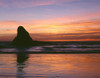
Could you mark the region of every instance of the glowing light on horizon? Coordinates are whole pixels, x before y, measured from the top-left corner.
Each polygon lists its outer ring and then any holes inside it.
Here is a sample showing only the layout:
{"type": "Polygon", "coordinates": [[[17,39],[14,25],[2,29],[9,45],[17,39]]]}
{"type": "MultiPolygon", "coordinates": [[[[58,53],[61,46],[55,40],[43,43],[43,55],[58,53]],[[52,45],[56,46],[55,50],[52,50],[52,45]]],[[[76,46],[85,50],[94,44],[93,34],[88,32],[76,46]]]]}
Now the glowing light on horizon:
{"type": "MultiPolygon", "coordinates": [[[[42,0],[33,1],[31,0],[27,2],[28,1],[22,0],[24,1],[16,0],[12,1],[12,0],[7,0],[9,1],[4,0],[0,0],[0,12],[1,10],[0,17],[0,40],[3,40],[4,37],[6,41],[6,36],[9,34],[16,34],[17,32],[17,27],[21,25],[22,26],[24,26],[27,31],[32,34],[37,34],[40,36],[35,36],[37,40],[53,40],[78,40],[76,39],[83,40],[87,40],[91,39],[92,37],[92,40],[98,40],[100,39],[99,35],[100,36],[100,15],[100,1],[96,0],[95,1],[94,3],[94,0],[89,1],[91,0],[84,1],[82,0],[46,0],[40,1],[42,0]],[[46,38],[44,34],[49,34],[48,39],[46,38]],[[81,35],[83,39],[80,38],[81,35]],[[61,38],[59,37],[60,34],[61,38]],[[62,38],[64,38],[65,39],[60,39],[62,38]],[[10,3],[8,2],[10,1],[10,3]],[[2,36],[3,34],[3,38],[2,36]],[[88,38],[89,36],[89,39],[88,38]]],[[[32,36],[33,38],[35,37],[33,36],[32,36]]],[[[10,39],[13,37],[9,38],[10,39]]]]}

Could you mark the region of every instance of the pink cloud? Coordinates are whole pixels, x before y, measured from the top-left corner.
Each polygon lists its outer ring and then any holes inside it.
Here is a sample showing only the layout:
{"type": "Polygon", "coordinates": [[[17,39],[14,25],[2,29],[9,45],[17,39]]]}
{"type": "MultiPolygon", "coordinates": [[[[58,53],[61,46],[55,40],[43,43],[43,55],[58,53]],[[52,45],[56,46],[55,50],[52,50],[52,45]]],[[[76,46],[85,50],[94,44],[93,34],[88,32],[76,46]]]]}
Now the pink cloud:
{"type": "Polygon", "coordinates": [[[11,6],[18,8],[22,8],[33,7],[45,5],[50,5],[55,4],[58,5],[56,4],[61,4],[65,2],[66,2],[79,1],[77,0],[34,0],[36,1],[32,0],[27,0],[29,1],[23,0],[6,0],[8,1],[4,0],[0,0],[0,6],[5,7],[3,6],[9,7],[13,7],[11,6]]]}
{"type": "Polygon", "coordinates": [[[0,24],[0,29],[1,33],[10,33],[8,32],[15,33],[17,28],[17,27],[21,25],[23,26],[29,31],[33,33],[35,32],[36,33],[40,33],[38,32],[43,33],[44,33],[48,32],[46,33],[50,32],[47,30],[53,31],[55,31],[50,33],[58,33],[60,31],[62,33],[64,32],[68,33],[72,31],[73,32],[79,31],[81,28],[81,31],[83,26],[83,30],[86,26],[87,28],[85,30],[89,30],[88,29],[90,30],[91,26],[92,27],[96,28],[100,28],[99,26],[100,24],[100,19],[96,20],[98,19],[94,19],[97,18],[97,17],[99,18],[100,17],[100,13],[98,12],[94,12],[96,13],[90,13],[92,14],[87,13],[87,14],[74,15],[61,17],[49,19],[41,19],[35,20],[19,21],[10,20],[8,21],[1,21],[0,24]],[[9,30],[9,31],[7,30],[8,28],[9,30]],[[89,27],[90,27],[89,29],[88,26],[89,27]],[[13,32],[12,31],[13,28],[13,32]],[[4,31],[5,29],[5,32],[4,31]],[[67,32],[66,31],[67,29],[67,32]]]}
{"type": "Polygon", "coordinates": [[[6,4],[2,1],[0,0],[0,6],[5,7],[6,7],[6,4]]]}

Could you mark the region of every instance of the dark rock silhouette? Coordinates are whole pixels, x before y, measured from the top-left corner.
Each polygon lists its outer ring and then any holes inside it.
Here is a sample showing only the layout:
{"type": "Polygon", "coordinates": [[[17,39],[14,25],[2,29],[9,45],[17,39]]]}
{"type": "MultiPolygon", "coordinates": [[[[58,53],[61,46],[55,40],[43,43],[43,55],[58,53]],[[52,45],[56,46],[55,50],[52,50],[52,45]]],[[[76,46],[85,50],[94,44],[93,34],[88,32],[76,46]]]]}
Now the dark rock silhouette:
{"type": "Polygon", "coordinates": [[[0,45],[0,48],[6,48],[4,47],[0,45]]]}
{"type": "Polygon", "coordinates": [[[17,30],[17,35],[13,41],[12,44],[16,46],[29,46],[33,45],[33,41],[29,34],[24,28],[23,26],[19,26],[17,30]]]}
{"type": "Polygon", "coordinates": [[[17,47],[26,47],[33,46],[46,45],[50,45],[52,43],[48,42],[44,42],[33,40],[32,39],[29,34],[24,28],[23,26],[19,26],[17,30],[17,35],[13,41],[12,40],[12,45],[16,46],[17,47]]]}

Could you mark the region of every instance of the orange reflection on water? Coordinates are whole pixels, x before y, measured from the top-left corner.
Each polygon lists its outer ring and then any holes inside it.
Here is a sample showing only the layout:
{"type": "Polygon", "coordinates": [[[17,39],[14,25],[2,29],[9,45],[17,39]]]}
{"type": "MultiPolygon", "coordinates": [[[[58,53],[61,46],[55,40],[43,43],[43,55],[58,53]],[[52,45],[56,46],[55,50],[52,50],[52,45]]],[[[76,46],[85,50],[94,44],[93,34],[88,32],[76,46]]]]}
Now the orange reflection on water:
{"type": "Polygon", "coordinates": [[[20,54],[16,55],[10,54],[9,55],[5,54],[1,54],[0,57],[0,75],[6,75],[19,77],[18,76],[22,77],[20,78],[27,77],[25,78],[32,76],[30,77],[37,78],[54,78],[58,77],[65,78],[100,78],[100,70],[99,68],[100,64],[99,60],[100,62],[100,54],[29,54],[31,55],[24,54],[20,54]]]}
{"type": "MultiPolygon", "coordinates": [[[[66,55],[60,54],[56,54],[58,55],[54,54],[54,56],[52,53],[51,55],[47,54],[47,55],[46,54],[42,55],[30,55],[31,59],[30,57],[29,60],[30,64],[38,64],[34,67],[31,66],[31,69],[29,65],[29,68],[32,70],[30,71],[34,70],[38,70],[39,72],[39,70],[43,71],[38,73],[44,74],[49,72],[50,73],[57,73],[61,74],[59,73],[66,74],[72,74],[74,73],[82,75],[85,74],[85,76],[88,72],[88,74],[93,73],[95,72],[97,76],[99,71],[100,73],[100,69],[98,69],[100,64],[99,62],[100,58],[97,54],[94,58],[93,56],[95,55],[90,54],[92,55],[83,55],[85,54],[79,55],[75,55],[77,54],[73,55],[65,54],[66,55]]],[[[35,71],[34,73],[36,73],[35,71]]]]}
{"type": "MultiPolygon", "coordinates": [[[[10,77],[6,76],[8,77],[2,77],[4,74],[5,76],[8,75],[13,75],[13,73],[16,73],[16,57],[15,59],[16,56],[12,54],[0,54],[0,78],[12,78],[10,77]]],[[[13,78],[15,78],[14,76],[13,78]]]]}

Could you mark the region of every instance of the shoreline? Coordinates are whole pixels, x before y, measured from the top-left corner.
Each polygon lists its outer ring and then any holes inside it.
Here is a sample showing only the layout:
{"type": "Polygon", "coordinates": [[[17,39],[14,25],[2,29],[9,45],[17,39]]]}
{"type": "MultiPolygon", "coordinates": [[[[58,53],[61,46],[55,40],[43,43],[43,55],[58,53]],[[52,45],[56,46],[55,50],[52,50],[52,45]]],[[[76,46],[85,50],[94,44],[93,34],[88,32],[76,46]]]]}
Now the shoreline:
{"type": "Polygon", "coordinates": [[[83,52],[85,51],[81,52],[77,51],[78,52],[72,51],[74,52],[0,52],[0,54],[100,54],[100,51],[89,51],[83,52]]]}

